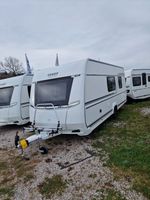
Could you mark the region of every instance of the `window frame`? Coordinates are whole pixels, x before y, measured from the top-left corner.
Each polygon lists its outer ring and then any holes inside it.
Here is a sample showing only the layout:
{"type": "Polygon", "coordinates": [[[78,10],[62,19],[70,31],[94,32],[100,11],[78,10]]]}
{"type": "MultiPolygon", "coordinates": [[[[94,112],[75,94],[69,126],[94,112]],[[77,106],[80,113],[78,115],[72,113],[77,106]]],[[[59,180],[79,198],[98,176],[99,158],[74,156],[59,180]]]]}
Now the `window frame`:
{"type": "Polygon", "coordinates": [[[147,83],[146,77],[146,73],[142,73],[142,85],[146,85],[147,83]]]}
{"type": "Polygon", "coordinates": [[[122,89],[123,87],[122,76],[118,76],[118,83],[119,89],[122,89]],[[121,81],[121,82],[120,83],[120,81],[121,81]]]}
{"type": "Polygon", "coordinates": [[[142,80],[141,76],[133,76],[132,79],[132,83],[133,87],[141,86],[142,84],[142,80]],[[138,79],[136,78],[140,78],[140,84],[135,84],[134,79],[138,79]]]}
{"type": "Polygon", "coordinates": [[[13,92],[14,90],[14,86],[8,86],[10,87],[6,87],[0,88],[0,93],[1,91],[1,90],[10,89],[11,89],[9,96],[9,100],[5,103],[1,103],[0,101],[0,107],[6,106],[10,106],[11,101],[13,92]]]}
{"type": "Polygon", "coordinates": [[[28,85],[27,88],[28,96],[30,100],[31,92],[31,85],[28,85]]]}
{"type": "Polygon", "coordinates": [[[111,92],[116,90],[116,83],[115,76],[107,76],[107,86],[108,92],[111,92]],[[113,79],[113,83],[111,80],[109,79],[113,79]],[[113,86],[113,84],[114,84],[114,85],[113,86]]]}
{"type": "Polygon", "coordinates": [[[35,85],[35,101],[34,103],[36,107],[38,104],[42,107],[49,106],[48,104],[52,103],[55,106],[64,106],[68,105],[71,91],[73,81],[73,77],[70,76],[64,77],[53,79],[49,79],[37,82],[35,85]],[[49,101],[45,100],[44,102],[44,100],[40,102],[37,98],[38,93],[37,88],[38,88],[38,84],[48,83],[52,82],[54,84],[56,81],[57,85],[59,80],[61,84],[61,80],[63,83],[63,80],[66,80],[67,82],[66,94],[66,98],[63,100],[53,101],[49,101]]]}

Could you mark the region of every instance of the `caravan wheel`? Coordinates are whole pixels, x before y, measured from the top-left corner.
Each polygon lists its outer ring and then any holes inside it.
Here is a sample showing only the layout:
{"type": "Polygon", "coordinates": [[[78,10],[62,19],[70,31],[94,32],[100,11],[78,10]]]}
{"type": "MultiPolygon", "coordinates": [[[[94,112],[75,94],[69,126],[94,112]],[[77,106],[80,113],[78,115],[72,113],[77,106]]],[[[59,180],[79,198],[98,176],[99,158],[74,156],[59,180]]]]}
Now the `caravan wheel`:
{"type": "Polygon", "coordinates": [[[118,109],[117,110],[117,106],[115,106],[114,109],[113,116],[116,117],[118,109]]]}
{"type": "Polygon", "coordinates": [[[45,147],[41,146],[40,148],[39,146],[39,150],[41,154],[47,154],[48,153],[48,149],[45,147]]]}

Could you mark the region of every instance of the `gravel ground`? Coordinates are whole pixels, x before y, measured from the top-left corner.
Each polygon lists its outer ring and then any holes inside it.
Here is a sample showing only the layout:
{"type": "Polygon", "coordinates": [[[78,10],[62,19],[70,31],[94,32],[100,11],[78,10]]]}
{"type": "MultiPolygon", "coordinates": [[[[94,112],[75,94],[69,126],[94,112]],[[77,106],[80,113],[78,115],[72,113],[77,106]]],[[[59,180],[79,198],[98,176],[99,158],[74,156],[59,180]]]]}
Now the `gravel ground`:
{"type": "MultiPolygon", "coordinates": [[[[49,148],[49,153],[46,155],[41,155],[38,151],[38,144],[32,144],[25,152],[25,156],[29,158],[31,162],[33,159],[38,161],[33,169],[34,177],[30,182],[24,182],[19,179],[15,187],[16,188],[15,193],[13,199],[18,200],[44,200],[45,198],[39,193],[38,189],[38,185],[42,183],[46,177],[50,178],[54,175],[62,175],[63,179],[67,181],[67,187],[64,192],[61,196],[55,195],[50,199],[55,200],[92,200],[96,199],[99,200],[104,199],[107,195],[107,190],[112,189],[117,192],[121,194],[125,199],[130,200],[147,200],[142,195],[131,189],[132,186],[131,183],[124,180],[115,181],[113,174],[109,168],[105,164],[106,160],[108,156],[105,156],[106,159],[100,159],[100,158],[95,151],[92,146],[92,137],[86,137],[82,138],[77,136],[69,136],[63,135],[41,143],[49,148]]],[[[14,148],[14,139],[16,131],[19,130],[19,134],[21,138],[27,137],[27,134],[23,134],[20,127],[15,126],[9,126],[0,128],[0,156],[3,156],[3,152],[7,153],[12,151],[15,156],[20,156],[20,151],[14,148]]],[[[9,153],[6,157],[6,161],[9,161],[9,153]]]]}

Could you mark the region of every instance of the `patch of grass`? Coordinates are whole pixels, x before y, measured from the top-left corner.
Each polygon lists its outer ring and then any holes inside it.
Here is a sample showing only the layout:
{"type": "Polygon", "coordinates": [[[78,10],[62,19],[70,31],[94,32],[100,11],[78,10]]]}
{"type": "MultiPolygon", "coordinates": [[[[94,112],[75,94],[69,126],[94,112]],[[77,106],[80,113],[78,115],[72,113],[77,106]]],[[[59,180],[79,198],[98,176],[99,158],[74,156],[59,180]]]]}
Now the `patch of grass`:
{"type": "Polygon", "coordinates": [[[107,189],[106,192],[107,195],[106,196],[104,199],[105,200],[124,200],[126,199],[122,197],[120,193],[117,192],[112,189],[107,189]]]}
{"type": "MultiPolygon", "coordinates": [[[[144,101],[142,102],[137,102],[130,104],[126,104],[118,113],[117,117],[114,119],[108,120],[101,126],[101,130],[95,134],[95,138],[93,146],[98,150],[102,148],[109,156],[107,163],[108,166],[112,168],[114,173],[117,174],[118,172],[124,177],[131,176],[133,180],[133,188],[142,193],[147,197],[150,198],[150,116],[143,116],[140,112],[141,108],[150,107],[150,101],[144,101]],[[120,169],[118,170],[113,170],[115,169],[120,169]]],[[[101,152],[99,151],[100,156],[102,156],[101,152]]]]}
{"type": "Polygon", "coordinates": [[[38,186],[39,188],[39,192],[44,196],[49,199],[50,198],[57,194],[57,195],[61,195],[67,187],[67,185],[66,181],[64,181],[62,176],[60,175],[55,175],[51,178],[46,178],[45,181],[38,186]]]}
{"type": "Polygon", "coordinates": [[[6,185],[7,184],[13,181],[14,179],[13,175],[10,174],[10,172],[8,172],[7,175],[3,176],[3,178],[0,182],[0,186],[6,185]]]}
{"type": "Polygon", "coordinates": [[[33,169],[37,164],[40,161],[36,159],[26,160],[24,159],[20,156],[15,157],[15,152],[11,151],[7,151],[7,152],[3,150],[4,151],[0,151],[0,155],[1,159],[0,164],[0,199],[13,199],[14,194],[15,192],[15,188],[18,183],[18,181],[25,182],[23,183],[29,182],[33,179],[35,178],[33,169]],[[6,161],[7,159],[7,163],[6,161]]]}
{"type": "Polygon", "coordinates": [[[34,178],[33,172],[32,172],[34,167],[35,167],[38,161],[34,160],[30,159],[32,160],[24,160],[22,157],[18,156],[19,157],[15,157],[12,161],[12,166],[14,167],[16,174],[18,178],[24,178],[25,183],[27,181],[29,181],[34,178]]]}
{"type": "Polygon", "coordinates": [[[7,186],[3,187],[0,187],[0,197],[4,197],[8,199],[12,197],[13,197],[14,193],[14,187],[12,186],[7,186]]]}
{"type": "Polygon", "coordinates": [[[104,188],[106,189],[98,190],[95,192],[100,193],[100,196],[98,195],[91,199],[94,200],[101,200],[99,199],[108,200],[127,200],[120,194],[121,193],[116,191],[112,188],[104,188]]]}
{"type": "Polygon", "coordinates": [[[35,178],[34,174],[32,172],[28,172],[24,177],[24,183],[29,182],[35,178]]]}
{"type": "Polygon", "coordinates": [[[137,191],[143,193],[144,195],[150,199],[149,196],[150,198],[150,179],[145,173],[144,175],[140,174],[140,176],[138,173],[134,179],[133,184],[133,188],[137,191]]]}
{"type": "Polygon", "coordinates": [[[12,199],[15,192],[15,187],[18,183],[18,181],[23,181],[24,183],[29,182],[33,179],[35,178],[34,173],[34,168],[37,164],[40,161],[37,159],[26,160],[19,156],[15,157],[15,152],[11,151],[6,151],[2,150],[4,151],[0,151],[0,155],[1,159],[0,164],[0,200],[2,195],[3,199],[12,199]],[[7,159],[7,163],[6,161],[7,159]]]}
{"type": "Polygon", "coordinates": [[[13,199],[14,194],[15,190],[14,180],[13,171],[10,164],[10,159],[9,161],[8,156],[9,152],[6,153],[4,150],[0,152],[1,161],[0,162],[0,199],[3,199],[8,200],[13,199]],[[7,159],[7,163],[6,161],[7,159]]]}
{"type": "Polygon", "coordinates": [[[8,167],[8,166],[7,162],[3,161],[0,161],[0,172],[7,169],[8,167]]]}

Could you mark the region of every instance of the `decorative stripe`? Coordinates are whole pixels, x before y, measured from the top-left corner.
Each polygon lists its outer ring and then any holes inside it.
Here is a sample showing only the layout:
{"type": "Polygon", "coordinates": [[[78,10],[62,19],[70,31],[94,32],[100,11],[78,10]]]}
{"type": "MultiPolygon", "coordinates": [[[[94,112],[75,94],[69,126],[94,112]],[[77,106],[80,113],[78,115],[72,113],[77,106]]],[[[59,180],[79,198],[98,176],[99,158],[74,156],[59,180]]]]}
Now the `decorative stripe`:
{"type": "Polygon", "coordinates": [[[109,96],[111,96],[116,93],[112,93],[107,95],[106,95],[102,97],[97,98],[87,102],[84,104],[87,105],[93,103],[93,102],[101,100],[109,96]]]}
{"type": "Polygon", "coordinates": [[[23,102],[25,103],[21,103],[21,105],[29,104],[29,102],[23,102]]]}
{"type": "Polygon", "coordinates": [[[86,76],[103,76],[107,77],[114,76],[114,77],[123,76],[124,78],[124,74],[123,73],[119,73],[119,74],[112,75],[104,74],[86,74],[86,76]]]}
{"type": "Polygon", "coordinates": [[[141,97],[149,97],[150,95],[150,94],[148,94],[146,95],[137,96],[134,98],[141,97]]]}
{"type": "MultiPolygon", "coordinates": [[[[131,90],[134,91],[146,89],[149,89],[150,87],[144,87],[146,88],[135,89],[131,90]]],[[[134,85],[133,87],[135,87],[134,85]]]]}
{"type": "Polygon", "coordinates": [[[23,86],[31,86],[31,84],[23,84],[23,86]]]}
{"type": "Polygon", "coordinates": [[[30,118],[28,117],[24,118],[21,119],[26,120],[30,118]]]}
{"type": "Polygon", "coordinates": [[[89,127],[94,125],[96,123],[103,118],[108,114],[112,112],[112,109],[106,113],[95,121],[91,123],[91,124],[86,127],[90,128],[89,127]]]}
{"type": "MultiPolygon", "coordinates": [[[[93,102],[96,101],[101,100],[99,99],[104,99],[104,100],[101,101],[87,107],[86,109],[87,109],[96,105],[103,102],[108,100],[121,94],[127,92],[125,91],[122,92],[118,94],[114,95],[113,95],[115,93],[111,94],[113,96],[109,98],[105,99],[104,98],[106,98],[106,96],[102,97],[98,99],[92,100],[93,102]]],[[[85,105],[89,104],[92,102],[90,101],[88,102],[86,102],[85,105]]]]}
{"type": "Polygon", "coordinates": [[[118,107],[125,103],[126,101],[127,100],[123,101],[119,104],[117,105],[118,107]]]}

